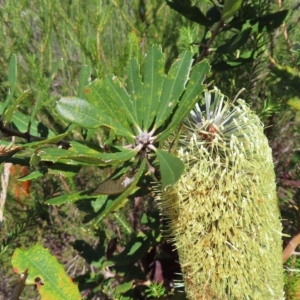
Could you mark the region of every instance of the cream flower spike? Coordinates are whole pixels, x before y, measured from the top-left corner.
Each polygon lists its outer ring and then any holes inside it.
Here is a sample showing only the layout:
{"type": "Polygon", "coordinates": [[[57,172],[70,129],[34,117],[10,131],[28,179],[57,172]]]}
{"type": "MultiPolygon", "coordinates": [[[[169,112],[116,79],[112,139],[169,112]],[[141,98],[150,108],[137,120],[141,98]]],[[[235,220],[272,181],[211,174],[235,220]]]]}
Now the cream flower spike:
{"type": "Polygon", "coordinates": [[[271,150],[263,131],[263,126],[259,119],[249,108],[243,100],[237,99],[231,101],[216,88],[205,92],[205,108],[203,112],[197,104],[184,124],[186,129],[180,138],[177,154],[185,164],[185,171],[178,183],[160,196],[159,202],[163,213],[169,221],[171,240],[178,249],[182,273],[188,298],[197,300],[224,299],[232,300],[236,299],[271,300],[283,299],[283,283],[281,225],[276,193],[275,176],[271,150]]]}

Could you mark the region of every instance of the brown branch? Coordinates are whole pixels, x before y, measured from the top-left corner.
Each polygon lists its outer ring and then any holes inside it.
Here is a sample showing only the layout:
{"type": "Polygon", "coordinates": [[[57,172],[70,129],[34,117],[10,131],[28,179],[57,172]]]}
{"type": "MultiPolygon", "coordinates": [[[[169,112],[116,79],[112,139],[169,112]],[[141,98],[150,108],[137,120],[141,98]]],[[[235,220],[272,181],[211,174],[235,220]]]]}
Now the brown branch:
{"type": "Polygon", "coordinates": [[[206,46],[205,44],[201,53],[197,58],[195,62],[195,65],[201,61],[203,60],[203,58],[209,54],[210,48],[214,40],[223,26],[224,26],[224,21],[222,18],[218,23],[216,28],[212,32],[212,34],[210,38],[206,44],[206,46]]]}
{"type": "MultiPolygon", "coordinates": [[[[35,136],[30,134],[27,132],[25,132],[23,133],[10,127],[8,127],[4,126],[3,120],[0,120],[0,131],[6,136],[14,136],[19,137],[26,140],[27,142],[38,141],[43,141],[47,139],[47,138],[35,136]]],[[[69,142],[65,140],[62,140],[58,142],[53,144],[56,144],[65,148],[69,148],[70,147],[70,143],[69,142]]]]}
{"type": "Polygon", "coordinates": [[[294,180],[282,179],[280,178],[281,183],[285,186],[300,188],[300,180],[294,180]]]}
{"type": "Polygon", "coordinates": [[[295,236],[293,237],[285,248],[283,252],[283,263],[285,263],[288,259],[294,252],[297,246],[299,245],[300,241],[300,232],[295,236]]]}

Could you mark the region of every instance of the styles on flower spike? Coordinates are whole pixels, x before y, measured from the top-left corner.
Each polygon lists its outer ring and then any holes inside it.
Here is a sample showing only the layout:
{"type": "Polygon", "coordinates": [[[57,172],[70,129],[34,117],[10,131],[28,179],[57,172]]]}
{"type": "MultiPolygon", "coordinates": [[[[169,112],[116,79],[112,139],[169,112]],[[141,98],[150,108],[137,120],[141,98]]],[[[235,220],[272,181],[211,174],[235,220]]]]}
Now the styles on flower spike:
{"type": "Polygon", "coordinates": [[[187,295],[189,299],[229,299],[274,300],[283,299],[283,283],[281,225],[277,201],[274,169],[271,150],[259,119],[241,99],[230,102],[216,87],[214,90],[205,92],[205,109],[203,113],[197,104],[184,124],[184,133],[180,138],[177,154],[185,164],[185,171],[178,183],[160,196],[160,205],[165,216],[169,221],[171,238],[178,250],[187,295]]]}

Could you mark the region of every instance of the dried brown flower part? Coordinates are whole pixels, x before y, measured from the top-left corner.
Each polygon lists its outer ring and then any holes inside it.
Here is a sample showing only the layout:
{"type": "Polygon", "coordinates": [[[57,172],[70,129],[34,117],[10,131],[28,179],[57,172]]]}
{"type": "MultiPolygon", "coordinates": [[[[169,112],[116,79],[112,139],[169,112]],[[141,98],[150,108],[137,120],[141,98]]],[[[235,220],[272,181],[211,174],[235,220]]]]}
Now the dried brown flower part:
{"type": "Polygon", "coordinates": [[[22,147],[15,145],[1,145],[0,143],[0,156],[4,156],[10,154],[10,153],[18,151],[22,149],[22,147]]]}

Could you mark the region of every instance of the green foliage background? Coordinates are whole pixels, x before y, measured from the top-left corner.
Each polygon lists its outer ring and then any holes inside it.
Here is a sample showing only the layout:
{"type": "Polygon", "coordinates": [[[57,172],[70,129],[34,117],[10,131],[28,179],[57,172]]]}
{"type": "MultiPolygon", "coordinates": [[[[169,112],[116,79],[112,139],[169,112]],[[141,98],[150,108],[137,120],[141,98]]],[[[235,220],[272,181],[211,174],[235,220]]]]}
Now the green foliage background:
{"type": "MultiPolygon", "coordinates": [[[[0,1],[0,98],[3,103],[9,90],[8,73],[10,59],[15,53],[18,64],[18,71],[15,98],[20,95],[28,88],[31,92],[18,110],[29,116],[37,102],[40,106],[35,119],[46,125],[40,129],[41,135],[63,133],[68,125],[54,110],[56,101],[63,96],[77,96],[79,89],[80,72],[85,65],[92,66],[90,80],[114,73],[123,81],[128,59],[133,56],[141,59],[153,44],[160,44],[165,52],[166,72],[180,52],[188,49],[197,57],[202,46],[210,38],[206,28],[184,17],[169,7],[165,1],[154,0],[66,1],[59,0],[15,1],[0,1]]],[[[156,283],[147,262],[152,261],[156,263],[160,260],[171,263],[176,261],[160,233],[163,226],[159,220],[158,211],[151,194],[144,191],[124,203],[124,207],[93,226],[88,221],[93,220],[95,213],[89,202],[81,201],[75,204],[66,204],[59,207],[42,205],[45,201],[55,196],[95,188],[112,170],[95,167],[87,167],[73,170],[77,176],[60,176],[60,170],[52,170],[43,177],[31,182],[30,195],[17,200],[15,191],[22,188],[16,176],[11,176],[1,233],[1,260],[4,266],[0,271],[3,279],[0,286],[0,297],[7,298],[15,279],[9,261],[15,247],[27,247],[38,242],[44,243],[65,267],[69,276],[76,279],[82,291],[91,291],[85,299],[120,299],[157,298],[171,292],[156,283]],[[109,264],[108,253],[113,253],[112,248],[120,255],[115,258],[114,278],[105,279],[103,273],[105,266],[109,264]],[[133,261],[123,258],[133,250],[133,261]],[[124,273],[130,280],[121,280],[124,273]],[[143,247],[136,246],[142,240],[143,247]],[[144,284],[137,284],[137,279],[144,284]]],[[[294,236],[300,229],[299,208],[300,204],[299,191],[299,128],[300,123],[299,106],[299,75],[300,35],[297,25],[300,15],[298,6],[292,1],[253,1],[245,1],[237,15],[241,19],[256,18],[285,9],[291,10],[283,25],[265,30],[252,29],[251,38],[244,43],[240,42],[237,49],[227,49],[241,27],[232,28],[219,34],[212,44],[212,49],[217,51],[207,56],[212,65],[212,75],[208,78],[227,95],[233,98],[240,88],[247,88],[242,96],[259,115],[266,126],[266,133],[273,149],[278,185],[278,192],[285,233],[294,236]],[[236,66],[237,59],[244,53],[252,55],[253,59],[236,66]]],[[[300,263],[294,257],[286,271],[287,295],[292,299],[298,285],[296,268],[300,263]]],[[[71,139],[82,139],[89,135],[94,142],[99,142],[108,133],[104,130],[87,131],[73,125],[71,139]]],[[[33,287],[26,287],[23,295],[25,299],[40,299],[33,287]]],[[[203,12],[210,11],[211,5],[208,1],[193,1],[203,12]]],[[[18,156],[13,162],[27,165],[26,152],[18,156]]],[[[146,177],[142,187],[147,188],[151,179],[146,177]]],[[[173,281],[175,277],[165,275],[165,281],[173,281]]],[[[10,137],[5,137],[0,140],[12,141],[10,137]]]]}

